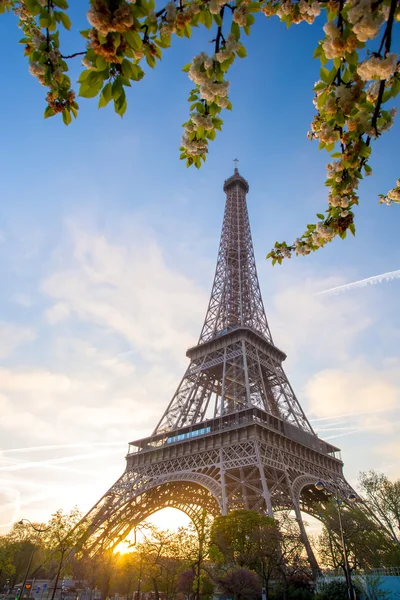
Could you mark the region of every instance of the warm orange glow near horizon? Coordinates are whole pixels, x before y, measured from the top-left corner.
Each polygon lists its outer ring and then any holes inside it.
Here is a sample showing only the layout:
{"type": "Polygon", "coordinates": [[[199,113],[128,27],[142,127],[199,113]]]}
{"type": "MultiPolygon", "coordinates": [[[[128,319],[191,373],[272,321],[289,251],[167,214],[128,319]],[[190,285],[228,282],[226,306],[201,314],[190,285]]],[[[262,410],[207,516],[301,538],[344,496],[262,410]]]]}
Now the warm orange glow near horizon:
{"type": "MultiPolygon", "coordinates": [[[[161,530],[177,531],[181,527],[187,527],[191,521],[189,517],[186,514],[179,510],[174,508],[165,508],[159,510],[151,515],[145,522],[150,524],[161,530]]],[[[134,538],[134,532],[132,531],[125,540],[119,543],[114,549],[114,553],[124,554],[135,551],[134,538]]],[[[136,543],[140,542],[143,538],[143,534],[139,528],[136,537],[136,543]]]]}

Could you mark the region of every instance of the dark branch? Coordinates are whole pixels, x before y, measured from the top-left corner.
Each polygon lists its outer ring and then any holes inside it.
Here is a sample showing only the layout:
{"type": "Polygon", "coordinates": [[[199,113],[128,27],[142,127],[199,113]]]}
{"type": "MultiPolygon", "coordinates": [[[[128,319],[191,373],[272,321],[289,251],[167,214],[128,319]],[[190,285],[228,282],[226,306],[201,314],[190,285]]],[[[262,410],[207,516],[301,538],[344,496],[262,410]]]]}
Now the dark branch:
{"type": "Polygon", "coordinates": [[[221,9],[220,14],[219,12],[221,19],[221,26],[219,26],[217,31],[217,35],[215,39],[215,53],[216,53],[220,50],[220,45],[221,39],[223,43],[225,40],[222,31],[223,20],[225,7],[224,5],[221,9]]]}
{"type": "Polygon", "coordinates": [[[86,51],[82,51],[84,52],[77,52],[73,54],[69,55],[61,55],[61,58],[65,59],[69,59],[74,58],[78,56],[81,56],[86,54],[86,51]]]}

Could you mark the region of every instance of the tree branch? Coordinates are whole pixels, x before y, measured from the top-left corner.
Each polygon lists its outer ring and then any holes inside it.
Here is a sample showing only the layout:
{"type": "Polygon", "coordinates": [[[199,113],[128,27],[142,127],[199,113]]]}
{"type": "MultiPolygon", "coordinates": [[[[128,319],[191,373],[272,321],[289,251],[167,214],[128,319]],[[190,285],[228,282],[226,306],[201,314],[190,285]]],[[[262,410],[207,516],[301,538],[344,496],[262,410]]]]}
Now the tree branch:
{"type": "Polygon", "coordinates": [[[78,56],[81,56],[86,54],[86,51],[81,51],[83,52],[77,52],[70,55],[61,55],[61,58],[65,59],[69,59],[74,58],[78,56]]]}

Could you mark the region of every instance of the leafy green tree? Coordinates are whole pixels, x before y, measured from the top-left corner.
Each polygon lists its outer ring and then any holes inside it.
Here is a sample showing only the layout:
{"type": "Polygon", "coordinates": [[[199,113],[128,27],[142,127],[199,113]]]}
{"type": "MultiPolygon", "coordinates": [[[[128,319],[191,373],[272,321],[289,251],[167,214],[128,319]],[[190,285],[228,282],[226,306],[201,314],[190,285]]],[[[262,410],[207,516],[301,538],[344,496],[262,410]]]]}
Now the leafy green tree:
{"type": "Polygon", "coordinates": [[[268,588],[268,583],[273,573],[277,571],[282,565],[282,553],[280,545],[282,538],[277,522],[273,519],[252,510],[235,510],[224,516],[216,517],[211,529],[211,539],[210,558],[221,564],[231,567],[247,568],[257,573],[261,579],[263,587],[268,588]]]}
{"type": "Polygon", "coordinates": [[[377,515],[382,522],[386,527],[394,542],[400,546],[400,479],[394,481],[390,481],[385,474],[372,471],[367,472],[361,472],[359,476],[359,481],[362,493],[365,497],[367,506],[373,513],[377,515]]]}
{"type": "Polygon", "coordinates": [[[6,536],[1,536],[0,539],[0,585],[5,583],[6,580],[15,573],[15,567],[13,563],[14,549],[13,545],[6,536]]]}
{"type": "MultiPolygon", "coordinates": [[[[0,12],[12,11],[18,20],[30,72],[47,88],[45,118],[60,114],[67,125],[77,116],[79,108],[69,75],[69,61],[81,56],[83,68],[79,78],[79,95],[84,98],[99,97],[98,106],[103,107],[112,102],[117,113],[122,116],[127,108],[126,89],[143,78],[147,69],[155,67],[177,36],[191,38],[193,28],[214,28],[210,49],[195,56],[190,64],[182,67],[194,85],[189,93],[190,113],[184,124],[180,158],[198,168],[206,158],[210,141],[214,140],[223,123],[221,116],[223,110],[230,110],[228,71],[235,60],[247,56],[243,40],[260,19],[277,16],[286,27],[303,22],[311,25],[321,13],[325,16],[324,34],[313,55],[321,61],[320,77],[313,88],[316,113],[307,136],[330,154],[327,170],[328,205],[324,213],[318,213],[318,223],[308,225],[306,231],[293,244],[277,243],[269,256],[278,263],[293,253],[305,255],[320,248],[336,237],[355,232],[353,208],[359,203],[358,185],[363,176],[372,174],[369,162],[372,142],[393,125],[396,109],[391,103],[400,91],[400,75],[393,31],[399,20],[400,8],[397,0],[298,0],[231,0],[170,0],[163,6],[156,6],[155,0],[90,0],[87,15],[90,27],[82,31],[83,46],[67,56],[60,45],[60,28],[71,29],[67,0],[0,0],[0,12]]],[[[380,203],[400,203],[400,178],[391,190],[381,195],[380,203]]]]}
{"type": "Polygon", "coordinates": [[[168,600],[174,598],[177,592],[181,573],[185,568],[180,540],[178,535],[167,531],[162,531],[152,527],[150,535],[146,535],[142,542],[137,547],[137,551],[140,552],[145,559],[145,574],[152,582],[156,600],[159,600],[161,591],[168,600]]]}
{"type": "Polygon", "coordinates": [[[71,551],[76,545],[82,534],[82,529],[84,529],[84,524],[82,521],[82,515],[76,506],[67,515],[60,509],[54,513],[48,523],[44,533],[43,538],[47,552],[46,562],[52,571],[55,570],[55,579],[51,599],[54,600],[57,589],[58,582],[61,575],[66,569],[71,568],[67,563],[67,559],[71,553],[71,551]]]}
{"type": "MultiPolygon", "coordinates": [[[[9,532],[1,538],[3,548],[7,548],[6,555],[8,555],[12,565],[12,572],[9,577],[11,587],[22,580],[24,576],[29,563],[31,563],[31,573],[38,569],[44,560],[44,556],[43,552],[44,548],[43,540],[39,534],[26,522],[19,522],[14,524],[9,532]]],[[[38,523],[32,524],[39,529],[44,526],[38,523]]]]}
{"type": "MultiPolygon", "coordinates": [[[[398,549],[386,532],[381,528],[377,522],[360,508],[342,505],[341,510],[344,535],[350,570],[361,569],[368,569],[399,564],[400,556],[398,549]]],[[[322,564],[329,568],[342,569],[345,574],[345,566],[336,501],[331,501],[323,513],[324,528],[318,539],[318,551],[322,564]]]]}

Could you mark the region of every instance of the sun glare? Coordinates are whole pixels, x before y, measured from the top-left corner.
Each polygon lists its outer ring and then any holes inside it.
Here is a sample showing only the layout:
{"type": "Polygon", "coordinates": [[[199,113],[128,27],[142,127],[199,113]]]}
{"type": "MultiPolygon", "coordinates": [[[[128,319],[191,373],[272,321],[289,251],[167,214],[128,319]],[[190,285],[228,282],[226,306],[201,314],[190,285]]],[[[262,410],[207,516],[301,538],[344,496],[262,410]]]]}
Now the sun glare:
{"type": "MultiPolygon", "coordinates": [[[[164,508],[154,513],[144,522],[150,524],[162,530],[176,531],[179,527],[187,527],[191,521],[187,515],[178,509],[170,508],[164,508]]],[[[133,531],[125,540],[121,542],[115,547],[114,552],[115,553],[125,554],[134,551],[135,547],[134,542],[134,535],[133,531]]],[[[139,528],[136,537],[136,542],[140,542],[143,536],[139,528]]]]}

